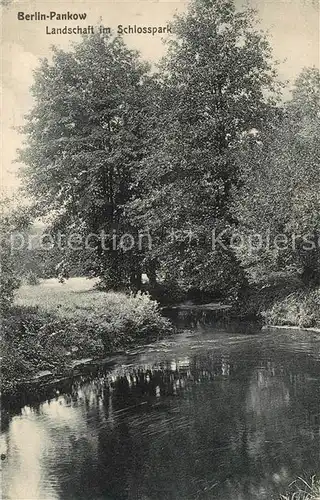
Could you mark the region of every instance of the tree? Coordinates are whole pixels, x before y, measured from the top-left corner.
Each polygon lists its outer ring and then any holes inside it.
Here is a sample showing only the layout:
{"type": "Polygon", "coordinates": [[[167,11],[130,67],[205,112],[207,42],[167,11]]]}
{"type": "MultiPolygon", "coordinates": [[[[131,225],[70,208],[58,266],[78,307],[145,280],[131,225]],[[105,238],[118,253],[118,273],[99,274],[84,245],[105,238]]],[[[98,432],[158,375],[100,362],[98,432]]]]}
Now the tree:
{"type": "Polygon", "coordinates": [[[243,186],[239,191],[235,210],[243,232],[249,236],[256,232],[263,236],[263,242],[256,251],[252,252],[245,246],[239,255],[244,265],[249,266],[259,275],[268,274],[272,271],[299,272],[305,284],[320,284],[320,259],[319,246],[320,224],[319,212],[320,208],[320,182],[319,161],[320,157],[319,124],[320,81],[318,69],[313,68],[305,68],[296,80],[292,94],[292,99],[283,106],[283,112],[273,124],[261,132],[257,138],[247,141],[242,153],[243,186]]]}
{"type": "MultiPolygon", "coordinates": [[[[51,230],[53,237],[60,231],[66,234],[76,233],[83,242],[88,234],[92,233],[90,248],[82,248],[81,255],[87,264],[87,271],[105,277],[111,286],[129,279],[136,270],[138,256],[126,254],[114,246],[112,236],[128,229],[129,223],[122,208],[131,197],[134,190],[133,176],[136,165],[143,156],[144,104],[146,93],[148,66],[140,61],[138,53],[128,49],[120,37],[115,38],[97,33],[84,39],[69,51],[53,49],[52,63],[44,59],[34,75],[34,83],[31,90],[34,98],[34,107],[26,117],[26,124],[20,129],[26,136],[26,145],[19,153],[19,161],[23,162],[22,176],[25,180],[27,193],[33,197],[38,214],[51,217],[51,230]]],[[[79,251],[74,252],[66,247],[63,258],[69,260],[79,256],[79,251]]]]}
{"type": "Polygon", "coordinates": [[[250,10],[237,12],[232,0],[194,0],[186,13],[176,17],[172,25],[174,36],[169,42],[167,54],[160,64],[158,79],[160,91],[155,103],[154,114],[150,114],[149,139],[150,153],[141,161],[140,178],[140,193],[132,204],[132,209],[141,226],[150,230],[154,243],[152,251],[147,255],[147,259],[157,263],[158,267],[165,275],[180,280],[186,288],[199,288],[203,290],[230,289],[242,282],[243,274],[235,254],[228,244],[231,233],[237,222],[229,208],[233,187],[239,185],[239,168],[236,158],[244,135],[254,128],[259,129],[263,127],[276,103],[277,95],[276,72],[272,64],[270,45],[263,34],[255,27],[254,13],[250,10]],[[224,234],[223,238],[224,248],[218,245],[216,249],[212,249],[212,229],[224,234]]]}
{"type": "Polygon", "coordinates": [[[12,304],[15,290],[19,287],[20,283],[13,251],[13,241],[12,236],[17,232],[21,233],[28,227],[30,222],[27,209],[21,208],[13,208],[9,199],[2,199],[0,203],[1,212],[0,223],[0,313],[7,313],[12,304]]]}

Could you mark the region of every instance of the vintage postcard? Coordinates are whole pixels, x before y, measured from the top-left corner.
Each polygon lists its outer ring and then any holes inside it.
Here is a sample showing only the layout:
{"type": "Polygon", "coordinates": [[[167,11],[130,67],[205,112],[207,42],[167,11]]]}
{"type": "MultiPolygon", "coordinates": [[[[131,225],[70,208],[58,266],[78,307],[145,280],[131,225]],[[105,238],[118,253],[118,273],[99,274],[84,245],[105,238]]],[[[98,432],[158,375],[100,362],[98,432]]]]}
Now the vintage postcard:
{"type": "Polygon", "coordinates": [[[2,423],[1,444],[2,500],[320,500],[320,143],[319,6],[317,0],[27,0],[1,0],[2,127],[0,279],[2,423]]]}

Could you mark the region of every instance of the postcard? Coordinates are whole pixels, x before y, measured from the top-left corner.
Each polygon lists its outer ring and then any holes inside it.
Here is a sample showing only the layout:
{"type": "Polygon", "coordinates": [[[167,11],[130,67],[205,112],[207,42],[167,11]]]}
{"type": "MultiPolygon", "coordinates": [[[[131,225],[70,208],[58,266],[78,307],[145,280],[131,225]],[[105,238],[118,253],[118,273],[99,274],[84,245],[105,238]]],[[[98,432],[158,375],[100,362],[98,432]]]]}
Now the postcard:
{"type": "Polygon", "coordinates": [[[320,145],[319,6],[315,0],[1,0],[2,53],[1,282],[0,286],[2,419],[1,452],[2,499],[9,500],[267,500],[320,498],[319,430],[320,344],[320,145]]]}

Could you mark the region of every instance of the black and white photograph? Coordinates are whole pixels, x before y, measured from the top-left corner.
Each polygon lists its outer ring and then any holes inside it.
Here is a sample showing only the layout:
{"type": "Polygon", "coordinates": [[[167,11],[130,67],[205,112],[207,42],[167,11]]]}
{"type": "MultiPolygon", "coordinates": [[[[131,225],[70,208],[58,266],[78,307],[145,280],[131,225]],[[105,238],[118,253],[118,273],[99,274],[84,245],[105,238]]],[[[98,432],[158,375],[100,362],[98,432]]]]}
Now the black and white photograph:
{"type": "Polygon", "coordinates": [[[319,2],[315,0],[1,0],[1,121],[2,143],[0,217],[1,416],[1,499],[6,500],[320,500],[320,131],[319,2]]]}

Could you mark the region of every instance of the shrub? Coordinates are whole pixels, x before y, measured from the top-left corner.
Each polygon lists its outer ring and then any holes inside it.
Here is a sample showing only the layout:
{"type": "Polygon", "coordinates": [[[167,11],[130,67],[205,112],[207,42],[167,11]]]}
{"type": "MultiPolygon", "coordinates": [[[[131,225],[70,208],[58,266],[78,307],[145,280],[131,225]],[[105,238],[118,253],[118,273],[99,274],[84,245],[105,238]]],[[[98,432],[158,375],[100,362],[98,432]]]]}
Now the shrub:
{"type": "Polygon", "coordinates": [[[5,392],[9,392],[24,379],[31,377],[41,370],[49,370],[56,374],[63,374],[70,369],[70,360],[89,357],[97,358],[128,346],[134,342],[155,339],[171,331],[169,321],[161,316],[157,304],[146,294],[128,295],[113,292],[85,291],[76,292],[64,285],[49,282],[36,286],[23,285],[17,295],[17,304],[3,320],[3,333],[1,343],[1,349],[3,354],[2,367],[2,387],[5,392]]]}
{"type": "Polygon", "coordinates": [[[33,271],[29,271],[25,276],[24,279],[27,284],[32,285],[38,285],[40,282],[39,276],[33,271]]]}
{"type": "Polygon", "coordinates": [[[19,209],[13,209],[9,200],[0,200],[0,207],[1,214],[0,221],[0,314],[8,311],[13,301],[14,292],[18,287],[20,283],[16,272],[15,271],[15,264],[11,250],[11,236],[14,232],[28,226],[29,221],[28,217],[23,208],[19,209]]]}
{"type": "Polygon", "coordinates": [[[0,314],[6,313],[13,302],[14,292],[19,286],[19,281],[14,272],[10,257],[7,252],[1,244],[0,259],[0,314]]]}
{"type": "Polygon", "coordinates": [[[157,301],[163,305],[171,305],[176,304],[182,302],[186,299],[186,293],[178,283],[175,281],[164,280],[166,281],[159,282],[155,287],[149,287],[148,291],[149,291],[152,298],[157,301]]]}
{"type": "Polygon", "coordinates": [[[314,290],[302,290],[294,292],[283,299],[275,302],[271,307],[264,312],[265,319],[268,324],[280,325],[297,326],[304,328],[320,327],[320,289],[316,289],[314,290]]]}
{"type": "Polygon", "coordinates": [[[167,319],[161,316],[157,303],[151,299],[149,295],[141,293],[127,295],[117,292],[110,292],[104,295],[104,307],[102,311],[100,308],[88,318],[87,322],[91,323],[95,329],[96,328],[103,343],[106,349],[109,349],[112,345],[116,346],[129,344],[136,339],[142,340],[148,338],[156,338],[170,331],[170,324],[167,319]]]}

